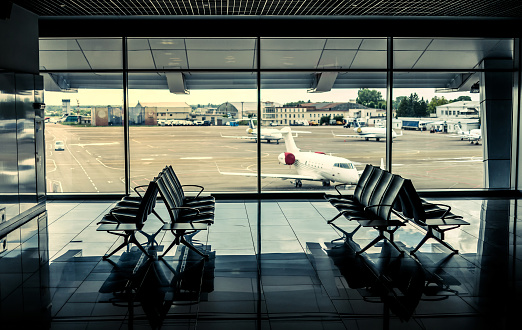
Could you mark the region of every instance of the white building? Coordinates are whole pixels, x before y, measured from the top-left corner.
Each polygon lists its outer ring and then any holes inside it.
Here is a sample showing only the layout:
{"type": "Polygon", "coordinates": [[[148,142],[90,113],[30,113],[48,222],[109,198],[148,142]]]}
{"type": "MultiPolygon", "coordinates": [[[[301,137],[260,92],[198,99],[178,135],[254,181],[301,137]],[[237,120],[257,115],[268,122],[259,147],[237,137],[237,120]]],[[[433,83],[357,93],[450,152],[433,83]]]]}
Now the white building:
{"type": "Polygon", "coordinates": [[[479,118],[480,114],[480,105],[478,101],[460,101],[438,106],[436,108],[436,117],[442,119],[464,119],[479,118]]]}
{"type": "Polygon", "coordinates": [[[386,110],[367,108],[359,104],[348,102],[344,103],[308,103],[290,106],[267,106],[262,109],[262,121],[263,125],[297,125],[304,121],[313,124],[319,124],[322,117],[329,116],[332,122],[335,117],[343,118],[350,123],[356,119],[370,126],[374,126],[381,118],[385,117],[386,110]]]}

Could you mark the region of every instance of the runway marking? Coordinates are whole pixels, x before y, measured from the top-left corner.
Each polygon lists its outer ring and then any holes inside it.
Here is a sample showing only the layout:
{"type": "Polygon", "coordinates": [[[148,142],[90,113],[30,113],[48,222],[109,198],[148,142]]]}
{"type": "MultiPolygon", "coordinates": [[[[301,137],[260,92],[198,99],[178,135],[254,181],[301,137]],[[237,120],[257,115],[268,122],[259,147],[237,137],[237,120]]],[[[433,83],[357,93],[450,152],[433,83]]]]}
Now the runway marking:
{"type": "Polygon", "coordinates": [[[67,149],[71,155],[72,156],[83,171],[93,186],[93,188],[97,191],[95,192],[99,192],[98,188],[96,186],[89,175],[85,169],[75,156],[73,154],[68,147],[67,149]]]}
{"type": "Polygon", "coordinates": [[[429,161],[448,162],[453,162],[457,163],[462,162],[482,162],[484,158],[480,157],[475,157],[471,156],[473,157],[467,157],[447,158],[435,158],[419,159],[422,161],[429,161]]]}
{"type": "Polygon", "coordinates": [[[106,168],[116,170],[124,170],[121,168],[117,168],[111,167],[107,165],[106,165],[100,160],[101,156],[99,156],[96,158],[96,162],[97,161],[103,166],[106,168]]]}
{"type": "Polygon", "coordinates": [[[47,173],[49,173],[53,172],[57,170],[57,166],[55,161],[54,160],[54,159],[49,158],[49,160],[53,162],[54,166],[54,169],[50,170],[47,170],[47,173]]]}
{"type": "Polygon", "coordinates": [[[108,142],[106,143],[90,143],[80,144],[82,143],[74,144],[70,144],[68,145],[73,145],[82,147],[89,146],[98,146],[113,145],[117,145],[121,143],[117,142],[108,142]]]}

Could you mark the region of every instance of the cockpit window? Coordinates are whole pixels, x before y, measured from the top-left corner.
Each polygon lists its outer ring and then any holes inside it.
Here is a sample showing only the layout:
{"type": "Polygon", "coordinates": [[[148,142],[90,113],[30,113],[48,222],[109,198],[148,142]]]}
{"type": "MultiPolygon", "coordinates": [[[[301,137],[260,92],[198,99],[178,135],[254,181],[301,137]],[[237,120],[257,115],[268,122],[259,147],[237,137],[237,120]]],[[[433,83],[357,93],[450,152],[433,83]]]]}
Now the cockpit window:
{"type": "Polygon", "coordinates": [[[350,169],[353,169],[353,164],[349,163],[335,163],[334,166],[335,167],[350,169]]]}

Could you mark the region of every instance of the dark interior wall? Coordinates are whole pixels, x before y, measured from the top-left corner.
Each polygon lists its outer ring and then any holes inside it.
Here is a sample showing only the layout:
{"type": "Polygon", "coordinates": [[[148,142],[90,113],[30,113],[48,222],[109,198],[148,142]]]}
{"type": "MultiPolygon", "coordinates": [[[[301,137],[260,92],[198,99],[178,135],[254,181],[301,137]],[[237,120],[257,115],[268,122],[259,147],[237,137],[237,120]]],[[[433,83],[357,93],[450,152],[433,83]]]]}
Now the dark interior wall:
{"type": "MultiPolygon", "coordinates": [[[[35,92],[35,84],[38,83],[40,90],[42,78],[38,75],[39,65],[38,16],[31,13],[13,4],[8,13],[3,11],[0,17],[0,69],[0,211],[3,221],[0,221],[0,239],[7,232],[24,223],[28,217],[41,209],[37,192],[37,179],[43,177],[43,156],[37,162],[36,151],[36,142],[43,139],[43,110],[36,107],[36,95],[39,103],[43,102],[42,92],[35,92]],[[38,167],[41,173],[36,173],[38,167]]],[[[39,189],[45,191],[45,185],[39,189]]],[[[40,150],[41,156],[44,150],[40,150]]]]}
{"type": "Polygon", "coordinates": [[[14,4],[10,9],[10,13],[4,18],[0,18],[0,42],[2,51],[0,51],[0,70],[37,74],[39,69],[38,24],[38,16],[14,4]]]}

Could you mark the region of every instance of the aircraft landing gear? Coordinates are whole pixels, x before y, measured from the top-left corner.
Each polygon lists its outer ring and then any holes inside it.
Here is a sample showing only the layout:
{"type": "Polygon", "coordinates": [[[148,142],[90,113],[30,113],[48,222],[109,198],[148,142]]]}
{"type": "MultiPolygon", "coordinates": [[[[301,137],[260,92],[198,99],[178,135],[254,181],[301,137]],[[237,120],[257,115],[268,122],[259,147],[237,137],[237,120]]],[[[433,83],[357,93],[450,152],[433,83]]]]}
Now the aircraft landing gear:
{"type": "Polygon", "coordinates": [[[331,182],[330,184],[330,181],[322,181],[322,185],[325,186],[330,186],[331,182]]]}
{"type": "Polygon", "coordinates": [[[295,181],[295,187],[298,188],[302,187],[302,181],[298,179],[295,181]]]}

